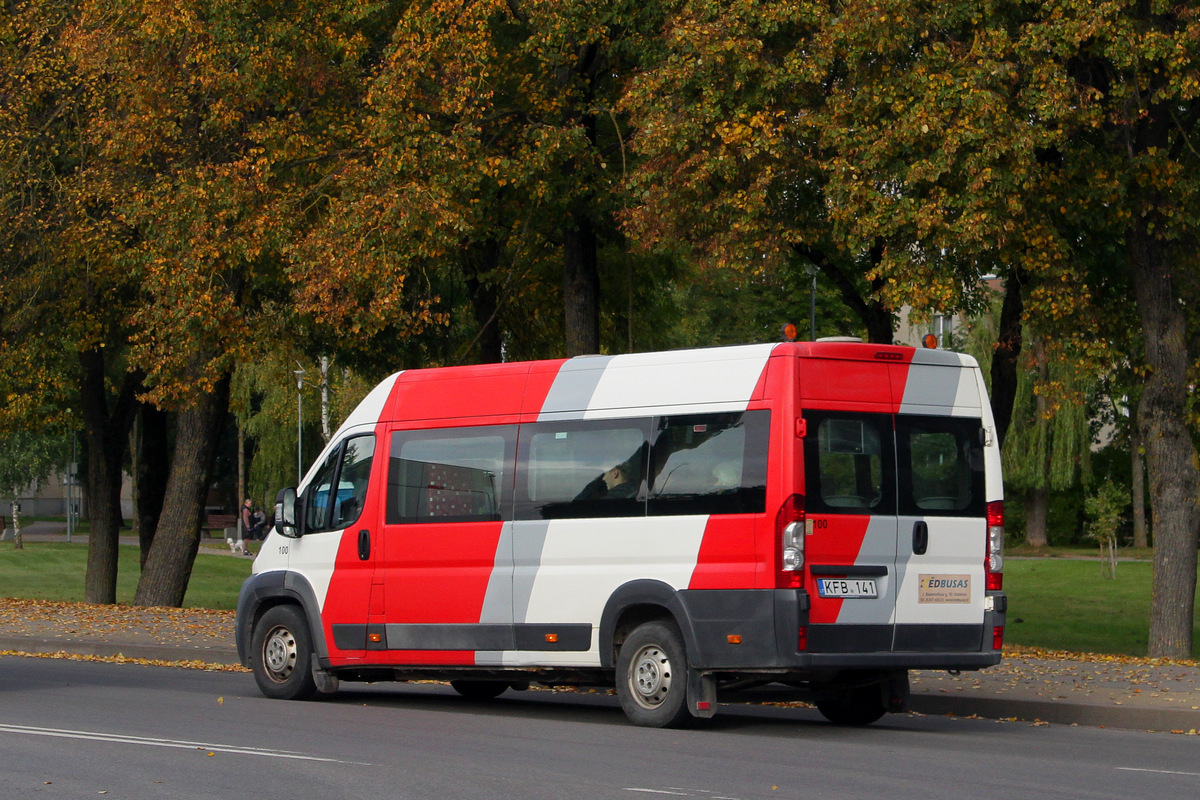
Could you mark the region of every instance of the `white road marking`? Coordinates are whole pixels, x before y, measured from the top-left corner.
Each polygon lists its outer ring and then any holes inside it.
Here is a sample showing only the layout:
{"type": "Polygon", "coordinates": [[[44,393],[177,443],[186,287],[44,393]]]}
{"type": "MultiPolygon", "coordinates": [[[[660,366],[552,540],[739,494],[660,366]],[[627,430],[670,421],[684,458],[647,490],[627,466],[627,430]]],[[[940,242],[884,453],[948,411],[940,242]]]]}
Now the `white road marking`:
{"type": "Polygon", "coordinates": [[[712,800],[739,800],[738,798],[715,794],[712,790],[698,789],[688,789],[681,787],[647,788],[645,787],[626,787],[624,791],[659,794],[674,796],[691,797],[706,796],[712,800]]]}
{"type": "Polygon", "coordinates": [[[351,762],[293,752],[261,748],[142,737],[92,731],[85,731],[0,724],[0,732],[61,738],[65,738],[180,749],[186,749],[265,757],[345,764],[358,764],[362,762],[351,762]]]}
{"type": "Polygon", "coordinates": [[[1128,771],[1175,775],[1192,776],[1200,777],[1200,772],[1190,772],[1165,770],[1142,768],[1119,767],[1115,769],[1122,771],[1128,771]]]}

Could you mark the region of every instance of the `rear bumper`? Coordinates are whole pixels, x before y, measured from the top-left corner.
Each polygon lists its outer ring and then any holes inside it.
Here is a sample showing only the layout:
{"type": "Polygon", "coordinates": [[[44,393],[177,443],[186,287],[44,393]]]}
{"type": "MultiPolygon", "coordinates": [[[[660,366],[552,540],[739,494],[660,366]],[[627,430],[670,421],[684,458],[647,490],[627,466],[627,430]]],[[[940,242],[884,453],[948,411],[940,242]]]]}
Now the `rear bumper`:
{"type": "Polygon", "coordinates": [[[808,622],[809,598],[803,590],[704,590],[679,592],[679,598],[686,613],[684,624],[692,666],[705,671],[739,672],[868,669],[980,669],[1000,663],[1001,651],[993,649],[993,628],[1004,624],[1002,612],[985,611],[980,625],[813,625],[808,622]]]}

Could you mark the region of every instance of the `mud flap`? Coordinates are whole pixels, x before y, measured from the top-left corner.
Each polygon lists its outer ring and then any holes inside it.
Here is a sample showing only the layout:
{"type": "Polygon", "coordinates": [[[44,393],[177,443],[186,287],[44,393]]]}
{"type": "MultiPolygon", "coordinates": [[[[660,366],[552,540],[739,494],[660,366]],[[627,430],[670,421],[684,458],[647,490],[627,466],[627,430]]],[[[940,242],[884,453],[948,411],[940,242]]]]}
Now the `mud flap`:
{"type": "Polygon", "coordinates": [[[339,678],[322,669],[318,656],[314,653],[311,659],[311,669],[315,685],[318,692],[322,694],[332,694],[337,692],[339,687],[339,678]]]}
{"type": "Polygon", "coordinates": [[[902,713],[908,711],[910,692],[909,676],[907,671],[898,671],[890,674],[884,684],[884,706],[889,713],[902,713]]]}
{"type": "Polygon", "coordinates": [[[702,673],[694,669],[688,669],[687,699],[689,710],[692,716],[698,718],[710,718],[714,716],[716,709],[716,681],[711,675],[702,673]]]}

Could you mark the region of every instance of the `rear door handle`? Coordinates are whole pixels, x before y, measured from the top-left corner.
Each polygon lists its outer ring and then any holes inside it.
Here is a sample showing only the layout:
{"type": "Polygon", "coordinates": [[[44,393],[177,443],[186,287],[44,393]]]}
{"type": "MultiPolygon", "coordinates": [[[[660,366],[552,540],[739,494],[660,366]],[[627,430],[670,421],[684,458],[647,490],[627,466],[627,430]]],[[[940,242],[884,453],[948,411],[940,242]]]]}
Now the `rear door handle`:
{"type": "Polygon", "coordinates": [[[914,555],[925,555],[928,545],[928,527],[926,521],[918,521],[914,523],[912,547],[914,555]]]}
{"type": "Polygon", "coordinates": [[[364,561],[369,560],[371,548],[370,534],[368,529],[360,529],[358,537],[358,555],[360,559],[364,561]]]}

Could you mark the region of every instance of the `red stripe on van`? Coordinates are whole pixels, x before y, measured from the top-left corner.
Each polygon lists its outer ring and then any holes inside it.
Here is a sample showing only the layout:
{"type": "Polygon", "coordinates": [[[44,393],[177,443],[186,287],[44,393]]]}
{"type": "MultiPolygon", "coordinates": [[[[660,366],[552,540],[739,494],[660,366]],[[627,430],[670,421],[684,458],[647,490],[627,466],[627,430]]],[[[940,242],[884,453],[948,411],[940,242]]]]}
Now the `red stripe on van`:
{"type": "Polygon", "coordinates": [[[420,421],[420,427],[446,427],[460,424],[463,418],[489,417],[489,424],[515,423],[521,411],[529,363],[494,364],[422,370],[411,370],[401,373],[392,392],[387,409],[393,419],[404,420],[404,427],[419,427],[409,423],[420,421]]]}
{"type": "Polygon", "coordinates": [[[562,367],[568,359],[559,360],[538,362],[531,364],[528,372],[523,407],[523,412],[528,418],[524,421],[536,421],[537,417],[541,412],[551,389],[562,367]]]}
{"type": "Polygon", "coordinates": [[[745,589],[755,586],[756,562],[756,529],[763,519],[762,515],[723,515],[710,517],[707,522],[696,564],[689,583],[688,589],[745,589]]]}
{"type": "Polygon", "coordinates": [[[381,567],[386,579],[387,622],[408,624],[433,623],[446,624],[460,623],[475,624],[480,622],[485,597],[494,566],[503,522],[466,522],[439,524],[434,523],[385,526],[381,567]]]}
{"type": "MultiPolygon", "coordinates": [[[[828,565],[854,565],[862,548],[870,518],[862,515],[831,515],[823,518],[828,519],[828,528],[817,527],[813,535],[807,537],[806,556],[806,573],[813,564],[828,565]]],[[[814,624],[827,624],[836,622],[844,601],[840,599],[819,597],[815,581],[816,577],[830,577],[830,575],[810,576],[808,583],[811,599],[810,622],[814,624]]]]}

